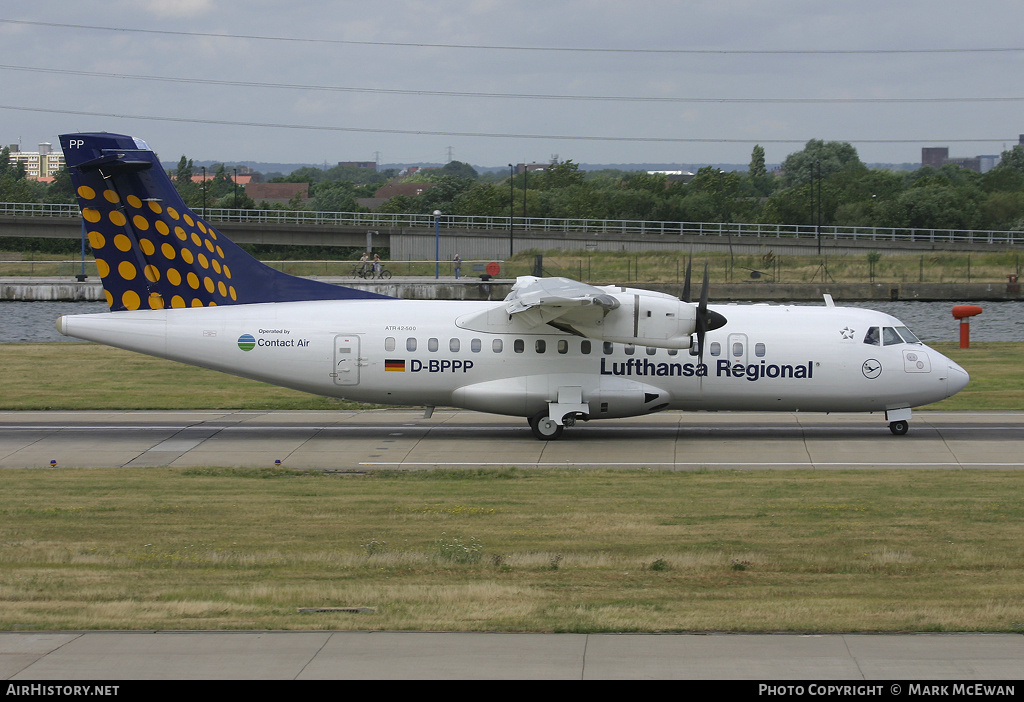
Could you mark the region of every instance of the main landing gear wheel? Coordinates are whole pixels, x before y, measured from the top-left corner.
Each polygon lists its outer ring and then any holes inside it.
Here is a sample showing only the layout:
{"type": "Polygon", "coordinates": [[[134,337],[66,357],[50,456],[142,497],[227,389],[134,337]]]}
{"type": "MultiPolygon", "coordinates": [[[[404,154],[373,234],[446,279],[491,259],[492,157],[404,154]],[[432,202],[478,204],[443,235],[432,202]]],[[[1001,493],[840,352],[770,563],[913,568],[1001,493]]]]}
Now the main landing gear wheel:
{"type": "Polygon", "coordinates": [[[537,439],[546,441],[558,439],[561,435],[564,427],[558,424],[548,416],[546,412],[540,412],[529,420],[530,426],[534,435],[537,439]]]}
{"type": "Polygon", "coordinates": [[[899,420],[890,422],[889,426],[890,430],[894,435],[901,436],[907,434],[909,427],[909,422],[905,420],[899,420]]]}

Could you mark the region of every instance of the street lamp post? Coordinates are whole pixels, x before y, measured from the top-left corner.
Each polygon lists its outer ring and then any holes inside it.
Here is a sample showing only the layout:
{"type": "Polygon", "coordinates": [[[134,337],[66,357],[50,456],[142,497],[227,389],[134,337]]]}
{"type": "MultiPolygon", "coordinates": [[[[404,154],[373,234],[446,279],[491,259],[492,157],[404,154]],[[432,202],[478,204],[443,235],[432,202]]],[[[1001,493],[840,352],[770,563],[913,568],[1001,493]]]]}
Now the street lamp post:
{"type": "Polygon", "coordinates": [[[440,210],[435,210],[433,213],[434,217],[435,231],[435,279],[439,279],[439,263],[440,259],[439,252],[439,218],[442,214],[440,210]]]}
{"type": "Polygon", "coordinates": [[[816,230],[816,236],[818,255],[821,255],[821,214],[822,210],[821,191],[821,171],[820,160],[815,161],[817,181],[817,207],[816,230]]]}
{"type": "Polygon", "coordinates": [[[510,259],[514,254],[514,226],[513,222],[514,212],[514,167],[512,163],[509,164],[510,170],[510,229],[510,254],[509,252],[510,259]]]}
{"type": "Polygon", "coordinates": [[[527,208],[527,201],[528,175],[529,169],[527,164],[524,170],[524,183],[523,206],[523,210],[524,226],[526,226],[527,208]]]}

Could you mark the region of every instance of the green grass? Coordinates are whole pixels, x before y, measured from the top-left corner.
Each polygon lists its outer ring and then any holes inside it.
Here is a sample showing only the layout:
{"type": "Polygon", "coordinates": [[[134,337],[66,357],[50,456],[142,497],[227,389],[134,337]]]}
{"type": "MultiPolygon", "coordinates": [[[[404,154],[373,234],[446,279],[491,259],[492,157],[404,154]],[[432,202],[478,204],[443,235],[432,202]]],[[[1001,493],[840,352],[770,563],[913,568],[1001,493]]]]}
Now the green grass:
{"type": "Polygon", "coordinates": [[[1024,472],[775,472],[521,471],[511,468],[498,471],[422,472],[343,477],[269,469],[242,471],[220,469],[8,470],[0,474],[4,498],[0,514],[0,630],[107,629],[316,629],[496,631],[1021,631],[1024,620],[1024,472]],[[368,613],[301,613],[309,607],[366,607],[368,613]]]}
{"type": "Polygon", "coordinates": [[[1004,342],[972,343],[969,349],[960,349],[957,342],[939,342],[930,345],[962,366],[970,374],[971,380],[964,390],[950,398],[928,406],[927,409],[948,410],[1024,410],[1024,344],[1017,342],[1004,342]]]}
{"type": "Polygon", "coordinates": [[[182,409],[230,409],[307,410],[348,409],[363,406],[330,398],[321,397],[145,355],[89,343],[34,343],[30,344],[0,344],[0,365],[4,370],[4,391],[0,397],[0,410],[182,409]]]}
{"type": "MultiPolygon", "coordinates": [[[[711,283],[749,281],[751,270],[763,273],[759,280],[786,283],[832,282],[839,283],[913,283],[986,283],[1005,284],[1009,273],[1021,273],[1021,257],[1018,251],[1009,250],[989,253],[932,251],[925,254],[888,251],[883,240],[876,251],[853,254],[836,254],[825,251],[825,255],[793,255],[778,247],[769,238],[761,240],[761,251],[755,254],[731,254],[724,252],[693,252],[694,280],[699,280],[707,261],[711,283]],[[869,253],[881,254],[873,266],[869,262],[869,253]]],[[[542,255],[545,275],[566,276],[594,283],[682,283],[690,251],[681,244],[678,250],[656,250],[636,253],[614,252],[543,251],[535,250],[522,251],[502,262],[502,279],[532,274],[536,255],[542,255]]],[[[80,263],[41,263],[28,260],[39,255],[0,251],[0,276],[72,276],[80,272],[80,263]]],[[[274,261],[270,265],[291,274],[306,276],[350,276],[355,261],[274,261]]],[[[385,261],[385,267],[396,276],[435,276],[435,262],[385,261]]],[[[450,261],[441,261],[441,275],[455,275],[450,261]]],[[[472,262],[463,265],[463,275],[475,275],[472,262]]],[[[86,272],[95,277],[95,263],[88,257],[86,272]]]]}
{"type": "MultiPolygon", "coordinates": [[[[1021,259],[1019,252],[971,253],[933,251],[926,254],[912,253],[889,253],[881,241],[878,252],[882,255],[873,266],[869,263],[868,252],[857,254],[794,255],[773,248],[770,239],[765,239],[760,253],[731,255],[727,252],[693,252],[693,282],[698,285],[707,261],[711,284],[750,281],[751,270],[762,273],[758,280],[785,283],[833,282],[838,283],[963,283],[967,282],[1005,284],[1009,273],[1020,273],[1021,259]]],[[[503,266],[503,277],[532,274],[535,255],[542,254],[545,275],[570,277],[590,282],[609,283],[683,283],[690,251],[681,246],[677,251],[614,252],[529,251],[518,253],[503,266]]],[[[392,268],[401,270],[401,264],[393,263],[392,268]]]]}
{"type": "MultiPolygon", "coordinates": [[[[0,629],[354,629],[487,631],[1022,631],[1024,617],[1024,472],[968,471],[773,472],[523,471],[510,466],[502,471],[434,471],[342,477],[277,469],[45,469],[0,471],[0,629]],[[300,608],[366,607],[366,613],[302,613],[300,608]]],[[[192,409],[221,408],[320,409],[340,406],[336,402],[111,348],[76,344],[0,344],[5,386],[0,409],[192,409]]],[[[967,390],[933,407],[941,409],[1020,409],[1024,389],[1017,343],[984,343],[962,351],[950,343],[939,347],[973,374],[967,390]]]]}
{"type": "MultiPolygon", "coordinates": [[[[4,369],[4,392],[0,394],[0,410],[173,409],[226,409],[307,410],[348,409],[365,406],[316,396],[152,357],[99,345],[82,343],[40,343],[36,344],[0,344],[0,368],[4,369]]],[[[1024,405],[1024,373],[1021,369],[1024,345],[1016,342],[973,343],[971,349],[959,349],[955,343],[936,343],[934,347],[960,364],[971,374],[971,384],[957,395],[928,408],[948,410],[994,410],[1021,409],[1024,405]]]]}

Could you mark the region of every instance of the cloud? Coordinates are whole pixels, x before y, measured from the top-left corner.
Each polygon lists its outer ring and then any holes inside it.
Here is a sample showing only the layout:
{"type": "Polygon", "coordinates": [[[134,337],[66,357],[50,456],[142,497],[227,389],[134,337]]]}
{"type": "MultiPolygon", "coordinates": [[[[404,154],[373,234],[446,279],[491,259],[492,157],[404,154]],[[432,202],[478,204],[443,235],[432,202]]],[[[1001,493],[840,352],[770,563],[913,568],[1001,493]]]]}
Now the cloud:
{"type": "MultiPolygon", "coordinates": [[[[159,17],[193,17],[206,14],[213,9],[213,0],[144,0],[141,4],[146,11],[159,17]]],[[[132,2],[133,8],[137,8],[140,3],[132,2]]]]}

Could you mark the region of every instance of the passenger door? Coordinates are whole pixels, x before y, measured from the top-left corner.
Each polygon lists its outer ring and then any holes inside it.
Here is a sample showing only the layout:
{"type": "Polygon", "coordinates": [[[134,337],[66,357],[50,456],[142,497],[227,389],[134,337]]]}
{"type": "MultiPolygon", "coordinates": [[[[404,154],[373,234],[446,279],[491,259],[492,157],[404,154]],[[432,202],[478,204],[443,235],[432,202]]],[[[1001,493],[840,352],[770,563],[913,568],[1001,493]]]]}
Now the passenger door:
{"type": "Polygon", "coordinates": [[[361,361],[360,356],[360,337],[356,335],[336,335],[334,345],[334,370],[332,374],[335,384],[346,386],[358,385],[361,361]]]}

